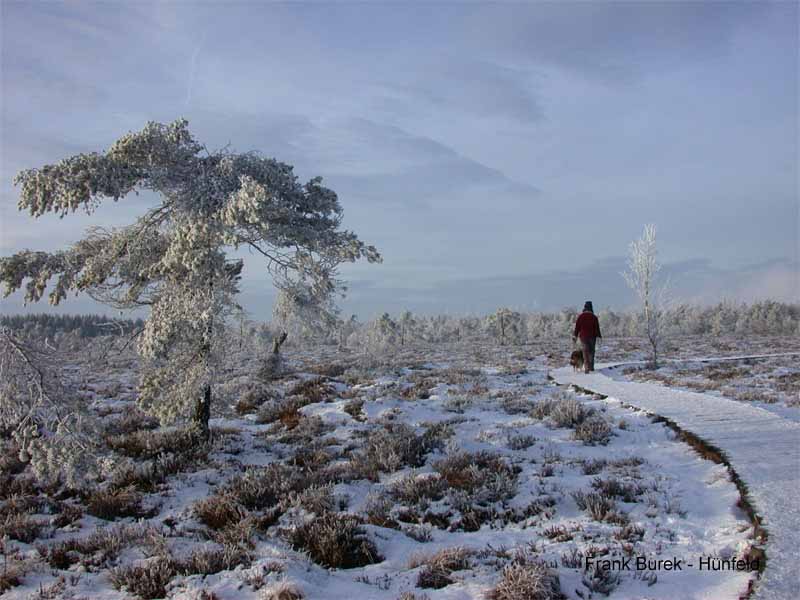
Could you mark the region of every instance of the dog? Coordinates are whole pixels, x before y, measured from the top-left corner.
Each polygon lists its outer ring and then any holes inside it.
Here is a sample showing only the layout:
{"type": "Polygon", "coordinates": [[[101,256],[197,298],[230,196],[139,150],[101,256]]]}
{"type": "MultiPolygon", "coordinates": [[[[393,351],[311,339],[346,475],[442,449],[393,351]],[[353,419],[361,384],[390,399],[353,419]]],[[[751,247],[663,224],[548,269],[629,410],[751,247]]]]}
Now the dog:
{"type": "Polygon", "coordinates": [[[570,360],[570,364],[574,369],[576,371],[582,370],[584,363],[584,359],[582,350],[574,350],[571,354],[570,360]]]}

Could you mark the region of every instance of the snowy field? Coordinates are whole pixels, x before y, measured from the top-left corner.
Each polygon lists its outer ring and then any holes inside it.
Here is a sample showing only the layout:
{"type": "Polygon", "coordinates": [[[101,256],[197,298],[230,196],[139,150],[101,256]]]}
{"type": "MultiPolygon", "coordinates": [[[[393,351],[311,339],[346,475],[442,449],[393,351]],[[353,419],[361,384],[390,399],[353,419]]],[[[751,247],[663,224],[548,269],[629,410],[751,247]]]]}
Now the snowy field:
{"type": "Polygon", "coordinates": [[[795,421],[800,421],[800,355],[785,355],[763,358],[706,362],[680,361],[665,363],[657,370],[633,368],[624,369],[623,374],[635,381],[660,383],[671,388],[682,389],[717,395],[751,404],[795,421]]]}
{"type": "MultiPolygon", "coordinates": [[[[740,496],[725,467],[700,456],[665,425],[619,403],[567,391],[548,380],[548,370],[565,365],[570,343],[561,340],[506,347],[465,344],[398,350],[382,356],[326,349],[288,352],[285,373],[275,379],[257,379],[257,358],[233,347],[218,388],[211,443],[203,446],[179,429],[162,429],[135,408],[136,361],[130,354],[102,353],[98,347],[78,348],[64,360],[64,373],[103,422],[103,440],[116,465],[106,481],[87,490],[41,489],[32,480],[8,443],[2,458],[1,517],[4,561],[0,581],[5,598],[105,598],[262,599],[295,598],[456,599],[595,598],[734,599],[745,595],[755,572],[698,570],[700,558],[753,558],[753,525],[737,504],[740,496]],[[617,561],[613,570],[592,568],[602,559],[617,561]],[[683,570],[667,570],[671,562],[682,561],[683,570]]],[[[790,357],[719,364],[670,363],[659,371],[632,370],[625,376],[689,388],[698,384],[732,398],[798,412],[798,369],[790,357]]],[[[798,351],[800,342],[785,338],[725,340],[673,340],[667,358],[798,351]]],[[[643,340],[618,338],[601,344],[601,359],[623,361],[645,358],[643,340]]]]}

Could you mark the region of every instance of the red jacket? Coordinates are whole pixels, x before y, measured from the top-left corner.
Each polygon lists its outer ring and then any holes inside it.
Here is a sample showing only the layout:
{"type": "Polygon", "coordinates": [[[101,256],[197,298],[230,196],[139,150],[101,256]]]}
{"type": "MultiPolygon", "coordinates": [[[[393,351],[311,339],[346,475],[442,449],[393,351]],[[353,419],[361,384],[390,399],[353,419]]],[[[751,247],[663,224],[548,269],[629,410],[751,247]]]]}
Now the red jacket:
{"type": "Polygon", "coordinates": [[[584,311],[577,317],[574,333],[574,337],[579,337],[583,341],[593,338],[602,337],[600,330],[598,318],[592,312],[584,311]]]}

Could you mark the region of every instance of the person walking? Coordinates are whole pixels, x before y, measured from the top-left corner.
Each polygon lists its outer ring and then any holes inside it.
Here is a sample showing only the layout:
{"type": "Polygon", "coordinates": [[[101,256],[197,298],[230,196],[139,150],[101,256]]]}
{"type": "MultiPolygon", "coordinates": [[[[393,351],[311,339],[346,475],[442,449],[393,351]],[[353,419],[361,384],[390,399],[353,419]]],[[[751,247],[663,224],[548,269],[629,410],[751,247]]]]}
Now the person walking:
{"type": "Polygon", "coordinates": [[[572,338],[574,344],[578,338],[580,338],[584,360],[584,370],[586,374],[594,370],[594,363],[596,343],[597,339],[602,337],[600,330],[599,321],[593,311],[592,301],[586,301],[583,308],[583,312],[577,318],[574,331],[572,338]]]}

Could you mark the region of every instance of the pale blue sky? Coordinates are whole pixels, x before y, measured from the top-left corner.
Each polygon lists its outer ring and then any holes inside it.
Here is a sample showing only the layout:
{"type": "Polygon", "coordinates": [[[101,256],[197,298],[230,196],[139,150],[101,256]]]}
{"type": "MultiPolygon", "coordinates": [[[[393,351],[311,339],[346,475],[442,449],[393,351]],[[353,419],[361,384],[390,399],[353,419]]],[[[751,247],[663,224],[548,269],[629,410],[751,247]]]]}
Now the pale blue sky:
{"type": "MultiPolygon", "coordinates": [[[[18,212],[11,178],[20,169],[39,166],[77,152],[101,150],[126,131],[141,129],[146,121],[187,117],[196,137],[210,146],[259,151],[295,165],[302,179],[320,174],[341,197],[347,226],[384,253],[384,265],[356,265],[342,270],[352,287],[344,308],[365,315],[408,308],[430,312],[484,311],[499,305],[549,309],[593,299],[596,305],[626,306],[631,300],[618,273],[628,244],[648,221],[658,224],[661,254],[683,299],[798,297],[798,4],[729,2],[456,4],[267,3],[2,2],[2,168],[0,186],[0,254],[28,248],[54,249],[78,238],[89,223],[125,224],[148,199],[134,197],[106,206],[92,216],[32,219],[18,212]]],[[[272,292],[256,260],[248,263],[243,299],[256,317],[267,316],[272,292]]],[[[2,301],[2,311],[18,311],[18,297],[2,301]]],[[[88,310],[87,301],[65,305],[64,310],[88,310]]]]}

